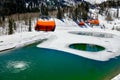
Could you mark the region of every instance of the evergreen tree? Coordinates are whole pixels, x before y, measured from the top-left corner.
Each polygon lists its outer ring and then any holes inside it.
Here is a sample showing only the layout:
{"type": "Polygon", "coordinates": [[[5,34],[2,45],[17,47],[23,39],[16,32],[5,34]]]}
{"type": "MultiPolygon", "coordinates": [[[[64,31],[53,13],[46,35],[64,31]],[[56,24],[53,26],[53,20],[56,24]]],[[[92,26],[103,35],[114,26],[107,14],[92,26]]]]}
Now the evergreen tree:
{"type": "Polygon", "coordinates": [[[87,16],[88,16],[86,11],[83,11],[82,14],[82,18],[84,21],[87,20],[87,16]]]}
{"type": "Polygon", "coordinates": [[[109,12],[108,13],[106,19],[108,21],[112,21],[113,20],[109,12]]]}
{"type": "Polygon", "coordinates": [[[13,23],[14,29],[15,31],[16,29],[16,23],[15,22],[13,23]]]}
{"type": "Polygon", "coordinates": [[[48,7],[44,4],[42,2],[41,7],[41,15],[43,15],[48,16],[48,7]]]}
{"type": "Polygon", "coordinates": [[[85,11],[88,12],[89,12],[89,4],[87,3],[85,3],[84,8],[85,6],[85,11]]]}
{"type": "Polygon", "coordinates": [[[87,3],[83,2],[79,5],[78,6],[79,10],[78,11],[80,16],[83,20],[87,20],[88,14],[87,14],[89,11],[89,5],[87,3]]]}
{"type": "Polygon", "coordinates": [[[48,6],[44,7],[44,15],[48,16],[48,7],[46,7],[48,6]]]}
{"type": "Polygon", "coordinates": [[[58,19],[62,19],[62,11],[60,7],[58,7],[57,17],[58,19]]]}
{"type": "Polygon", "coordinates": [[[0,24],[2,24],[2,21],[0,16],[0,24]]]}
{"type": "Polygon", "coordinates": [[[105,11],[105,7],[104,4],[101,4],[100,7],[100,13],[102,16],[104,9],[105,11]]]}
{"type": "Polygon", "coordinates": [[[68,14],[69,18],[73,18],[74,14],[74,11],[72,7],[70,7],[69,10],[68,14]]]}
{"type": "Polygon", "coordinates": [[[8,33],[9,35],[13,34],[13,24],[14,22],[12,18],[9,18],[9,23],[8,28],[9,26],[9,32],[8,33]]]}
{"type": "Polygon", "coordinates": [[[28,31],[31,32],[32,31],[31,24],[31,18],[29,18],[29,27],[28,31]]]}
{"type": "Polygon", "coordinates": [[[120,2],[118,0],[116,4],[117,10],[117,19],[119,16],[119,4],[120,2]]]}
{"type": "Polygon", "coordinates": [[[76,7],[74,11],[72,16],[74,21],[77,21],[78,15],[78,7],[76,7]]]}

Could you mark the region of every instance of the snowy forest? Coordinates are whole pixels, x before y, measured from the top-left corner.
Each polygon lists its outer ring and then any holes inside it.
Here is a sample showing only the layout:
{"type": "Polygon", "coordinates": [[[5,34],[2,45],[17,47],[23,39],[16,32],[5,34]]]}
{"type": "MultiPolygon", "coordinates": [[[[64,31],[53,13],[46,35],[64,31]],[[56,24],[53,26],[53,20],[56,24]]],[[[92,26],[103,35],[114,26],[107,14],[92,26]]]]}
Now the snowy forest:
{"type": "Polygon", "coordinates": [[[17,21],[22,21],[24,24],[29,26],[27,31],[31,31],[30,29],[31,23],[31,19],[37,17],[35,18],[39,18],[40,15],[52,16],[57,18],[60,19],[65,18],[66,16],[74,20],[75,21],[80,20],[84,21],[90,18],[90,15],[88,15],[89,11],[90,8],[94,8],[98,7],[99,9],[99,14],[104,15],[104,14],[108,17],[105,19],[110,20],[112,20],[111,16],[109,12],[109,8],[117,8],[117,14],[114,16],[118,17],[119,11],[118,7],[119,9],[120,1],[118,0],[109,0],[105,1],[100,4],[92,4],[83,0],[71,0],[76,4],[70,4],[73,3],[73,2],[69,3],[65,3],[65,1],[63,0],[43,0],[45,1],[37,0],[1,0],[0,3],[0,19],[1,34],[2,34],[1,30],[2,31],[6,32],[5,35],[6,34],[13,34],[16,29],[18,25],[16,22],[17,21]],[[9,27],[7,28],[8,32],[4,31],[5,30],[6,30],[5,26],[9,27]],[[7,23],[9,24],[6,24],[7,23]]]}

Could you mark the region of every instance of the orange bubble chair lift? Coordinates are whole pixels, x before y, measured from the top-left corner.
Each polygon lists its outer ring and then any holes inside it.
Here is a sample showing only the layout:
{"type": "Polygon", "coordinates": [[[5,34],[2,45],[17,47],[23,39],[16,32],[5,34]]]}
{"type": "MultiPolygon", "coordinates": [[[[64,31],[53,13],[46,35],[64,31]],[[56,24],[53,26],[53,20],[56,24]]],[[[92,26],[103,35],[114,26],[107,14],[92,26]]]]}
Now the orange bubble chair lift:
{"type": "Polygon", "coordinates": [[[99,20],[95,19],[97,20],[88,20],[89,23],[95,25],[99,25],[99,20]]]}
{"type": "Polygon", "coordinates": [[[80,26],[84,26],[84,22],[79,22],[78,25],[80,26]]]}
{"type": "Polygon", "coordinates": [[[40,18],[36,23],[35,30],[38,31],[54,31],[55,29],[55,22],[52,18],[44,16],[40,17],[40,18]]]}

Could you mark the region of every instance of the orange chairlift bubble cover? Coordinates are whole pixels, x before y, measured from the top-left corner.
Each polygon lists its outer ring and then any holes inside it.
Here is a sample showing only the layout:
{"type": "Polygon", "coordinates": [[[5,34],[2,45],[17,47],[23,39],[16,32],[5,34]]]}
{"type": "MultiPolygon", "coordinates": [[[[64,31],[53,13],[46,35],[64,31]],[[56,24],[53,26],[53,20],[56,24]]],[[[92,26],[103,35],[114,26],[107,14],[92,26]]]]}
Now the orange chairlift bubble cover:
{"type": "Polygon", "coordinates": [[[91,24],[99,24],[99,20],[89,20],[87,21],[91,24]]]}
{"type": "Polygon", "coordinates": [[[53,21],[48,21],[38,20],[35,27],[35,30],[40,31],[53,31],[55,28],[55,22],[53,21]]]}
{"type": "Polygon", "coordinates": [[[55,22],[53,21],[45,21],[39,20],[38,22],[37,20],[36,26],[44,26],[42,27],[49,26],[47,27],[51,26],[49,27],[55,27],[55,22]]]}
{"type": "Polygon", "coordinates": [[[94,24],[99,24],[99,20],[94,20],[94,24]]]}
{"type": "Polygon", "coordinates": [[[84,26],[84,22],[79,22],[78,25],[82,26],[83,24],[84,26]]]}

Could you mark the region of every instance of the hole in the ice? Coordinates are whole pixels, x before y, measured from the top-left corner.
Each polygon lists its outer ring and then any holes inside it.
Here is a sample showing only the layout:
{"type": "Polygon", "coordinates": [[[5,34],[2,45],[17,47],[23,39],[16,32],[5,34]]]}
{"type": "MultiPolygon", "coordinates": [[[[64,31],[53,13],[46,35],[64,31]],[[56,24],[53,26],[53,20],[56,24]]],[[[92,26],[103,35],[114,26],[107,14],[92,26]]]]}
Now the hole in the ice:
{"type": "Polygon", "coordinates": [[[75,43],[77,44],[73,44],[69,45],[70,48],[79,50],[84,51],[93,52],[97,52],[105,50],[105,48],[101,46],[93,44],[81,43],[75,43]]]}

